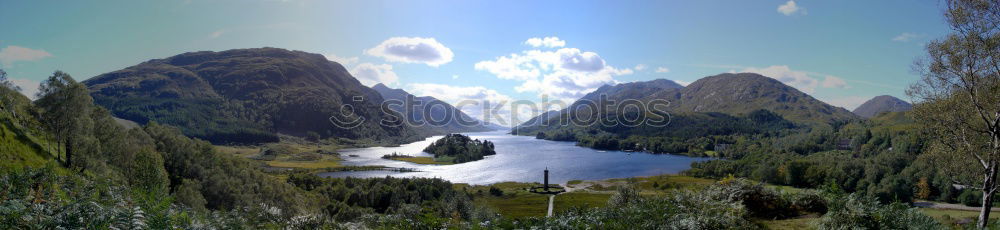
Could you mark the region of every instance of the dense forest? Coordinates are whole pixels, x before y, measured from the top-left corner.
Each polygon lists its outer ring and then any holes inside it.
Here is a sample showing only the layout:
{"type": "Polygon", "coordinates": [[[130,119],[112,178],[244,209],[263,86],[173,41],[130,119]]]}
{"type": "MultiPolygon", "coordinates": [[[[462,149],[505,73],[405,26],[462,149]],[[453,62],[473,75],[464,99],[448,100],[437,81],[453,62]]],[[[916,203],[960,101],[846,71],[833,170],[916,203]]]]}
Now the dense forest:
{"type": "Polygon", "coordinates": [[[451,162],[456,163],[462,163],[471,161],[482,160],[485,156],[496,155],[494,144],[487,140],[474,140],[467,136],[459,134],[449,134],[444,137],[427,146],[423,151],[429,153],[434,154],[434,157],[439,159],[444,158],[452,158],[451,162]]]}

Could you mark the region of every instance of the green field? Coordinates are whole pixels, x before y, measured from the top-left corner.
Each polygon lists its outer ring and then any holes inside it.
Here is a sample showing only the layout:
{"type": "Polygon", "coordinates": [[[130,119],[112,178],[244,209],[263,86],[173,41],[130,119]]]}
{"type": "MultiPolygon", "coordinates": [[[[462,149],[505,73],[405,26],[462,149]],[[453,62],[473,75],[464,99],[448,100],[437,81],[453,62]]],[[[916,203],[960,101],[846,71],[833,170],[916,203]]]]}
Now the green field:
{"type": "MultiPolygon", "coordinates": [[[[560,213],[575,207],[586,208],[595,208],[605,206],[613,191],[619,186],[629,184],[636,187],[644,194],[654,195],[666,193],[673,189],[709,185],[713,180],[674,175],[661,175],[657,176],[623,179],[613,179],[602,181],[588,181],[574,180],[566,184],[577,185],[587,183],[592,184],[586,189],[560,194],[555,197],[554,204],[554,213],[560,213]]],[[[505,217],[519,218],[544,216],[547,210],[548,196],[527,192],[528,188],[542,185],[537,183],[525,183],[505,182],[486,186],[471,186],[463,184],[457,184],[455,189],[463,189],[473,194],[475,202],[492,208],[505,217]],[[489,192],[491,187],[501,190],[504,195],[497,196],[489,192]]]]}
{"type": "Polygon", "coordinates": [[[787,230],[810,229],[816,229],[814,224],[819,219],[816,217],[807,217],[803,218],[799,218],[779,220],[760,220],[756,222],[767,227],[767,229],[782,230],[787,230]]]}

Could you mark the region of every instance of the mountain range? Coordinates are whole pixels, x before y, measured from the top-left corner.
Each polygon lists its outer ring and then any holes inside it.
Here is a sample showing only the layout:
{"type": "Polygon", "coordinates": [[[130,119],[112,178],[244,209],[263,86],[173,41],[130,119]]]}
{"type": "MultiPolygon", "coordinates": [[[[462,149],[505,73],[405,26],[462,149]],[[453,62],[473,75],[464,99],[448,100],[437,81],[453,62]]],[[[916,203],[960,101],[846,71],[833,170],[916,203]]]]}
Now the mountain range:
{"type": "MultiPolygon", "coordinates": [[[[796,123],[805,124],[828,124],[833,122],[857,118],[858,117],[845,109],[830,105],[814,98],[809,95],[772,78],[753,73],[725,73],[699,79],[685,87],[666,79],[610,85],[606,85],[580,98],[596,101],[602,96],[612,100],[633,99],[646,102],[656,99],[668,101],[667,111],[674,113],[702,113],[715,112],[733,115],[746,114],[762,109],[770,111],[796,123]]],[[[539,121],[556,118],[552,112],[543,114],[524,123],[518,127],[535,126],[539,121]]],[[[565,109],[556,113],[568,116],[574,116],[565,109]]]]}
{"type": "Polygon", "coordinates": [[[912,110],[912,104],[892,96],[886,95],[882,95],[873,98],[867,101],[855,109],[852,113],[865,118],[872,118],[883,112],[900,112],[912,110]]]}
{"type": "Polygon", "coordinates": [[[143,124],[154,121],[179,127],[186,135],[208,140],[214,143],[257,143],[278,141],[278,135],[334,137],[402,142],[416,140],[421,137],[414,128],[403,125],[379,124],[381,120],[391,120],[390,116],[403,117],[398,113],[381,110],[380,105],[383,99],[379,92],[363,85],[340,64],[328,60],[322,55],[276,48],[253,48],[215,52],[207,51],[186,53],[167,58],[150,60],[124,69],[100,75],[84,81],[96,103],[110,110],[115,116],[143,124]],[[346,125],[333,125],[334,120],[346,125]]]}
{"type": "MultiPolygon", "coordinates": [[[[85,81],[96,103],[108,108],[115,116],[142,124],[154,121],[179,127],[185,134],[218,143],[256,143],[277,141],[281,135],[331,137],[355,139],[390,140],[397,142],[416,140],[423,136],[457,132],[488,131],[499,127],[472,118],[453,106],[431,97],[418,97],[400,89],[393,89],[381,84],[369,88],[363,85],[341,65],[317,54],[273,48],[255,48],[215,52],[207,51],[186,53],[167,58],[150,60],[128,68],[100,75],[85,81]],[[418,122],[443,119],[450,114],[456,118],[442,124],[414,127],[403,124],[387,125],[378,121],[405,119],[418,122]],[[412,111],[400,105],[389,105],[387,110],[380,107],[382,102],[389,100],[406,101],[411,98],[417,105],[412,111]],[[335,126],[332,121],[356,121],[351,127],[335,126]],[[472,121],[471,125],[458,124],[457,120],[472,121]]],[[[573,106],[588,101],[598,101],[602,97],[618,101],[630,99],[641,101],[663,100],[671,102],[666,111],[672,115],[717,113],[738,116],[766,110],[796,124],[809,125],[826,124],[858,117],[845,109],[829,105],[774,79],[753,73],[725,73],[700,79],[685,87],[666,79],[603,86],[581,98],[573,106]]],[[[521,128],[530,127],[540,122],[580,116],[585,114],[565,109],[543,114],[517,126],[521,128]]],[[[612,111],[596,111],[605,115],[612,111]]]]}

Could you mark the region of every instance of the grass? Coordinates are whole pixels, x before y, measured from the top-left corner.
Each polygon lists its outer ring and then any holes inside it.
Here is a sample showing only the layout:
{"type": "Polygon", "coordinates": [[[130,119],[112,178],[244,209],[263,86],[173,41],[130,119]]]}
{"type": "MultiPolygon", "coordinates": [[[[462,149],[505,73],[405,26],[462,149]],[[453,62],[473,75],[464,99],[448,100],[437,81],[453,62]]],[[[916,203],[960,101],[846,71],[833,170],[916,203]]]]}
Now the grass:
{"type": "MultiPolygon", "coordinates": [[[[972,221],[978,218],[979,212],[977,211],[960,210],[942,209],[925,208],[921,208],[920,211],[929,216],[935,219],[941,223],[947,226],[955,226],[958,221],[964,219],[968,219],[972,221]]],[[[991,219],[991,222],[1000,219],[994,211],[989,219],[991,219]]]]}
{"type": "Polygon", "coordinates": [[[679,175],[660,175],[656,176],[644,177],[635,178],[634,185],[637,189],[644,191],[644,193],[665,193],[672,189],[695,187],[703,187],[715,183],[715,180],[679,175]]]}
{"type": "Polygon", "coordinates": [[[7,113],[0,113],[0,168],[10,169],[15,168],[22,168],[26,166],[33,167],[40,167],[54,160],[53,156],[46,150],[47,142],[39,138],[34,137],[32,134],[19,127],[7,113]]]}
{"type": "Polygon", "coordinates": [[[414,163],[418,164],[433,165],[449,165],[453,164],[452,162],[448,161],[438,161],[434,159],[436,158],[430,157],[394,157],[389,159],[393,160],[402,161],[414,163]]]}
{"type": "Polygon", "coordinates": [[[574,192],[558,194],[554,201],[554,213],[562,212],[574,207],[590,207],[588,208],[602,207],[606,206],[607,202],[611,195],[612,194],[600,193],[574,192]]]}
{"type": "Polygon", "coordinates": [[[255,159],[271,167],[299,169],[323,169],[340,168],[344,166],[341,163],[342,159],[336,154],[332,152],[341,147],[336,144],[325,144],[303,143],[292,141],[287,141],[263,146],[229,146],[217,145],[213,147],[218,152],[246,158],[255,159]],[[265,158],[258,158],[261,154],[262,150],[267,149],[278,150],[277,155],[269,156],[265,158]]]}
{"type": "Polygon", "coordinates": [[[217,145],[214,146],[215,150],[221,153],[234,155],[242,157],[250,157],[255,155],[260,152],[260,148],[253,146],[229,146],[217,145]]]}
{"type": "MultiPolygon", "coordinates": [[[[505,217],[518,218],[544,216],[547,211],[548,195],[535,194],[526,191],[527,188],[541,185],[537,183],[527,183],[506,182],[485,186],[472,186],[465,184],[456,184],[455,189],[467,191],[472,194],[476,204],[484,205],[492,208],[505,217]],[[503,195],[499,196],[491,195],[489,190],[492,186],[503,191],[503,195]]],[[[610,179],[605,182],[620,184],[631,183],[644,194],[653,194],[666,193],[675,188],[682,188],[694,186],[704,186],[715,182],[714,180],[675,175],[660,175],[660,176],[620,179],[610,179]],[[661,185],[656,188],[652,185],[661,185]]],[[[563,212],[575,207],[596,208],[605,206],[612,193],[607,193],[617,188],[611,187],[605,188],[596,183],[590,188],[599,187],[594,191],[577,191],[556,195],[554,202],[554,213],[563,212]]],[[[568,184],[578,184],[585,182],[577,180],[568,182],[568,184]]]]}
{"type": "Polygon", "coordinates": [[[337,168],[342,166],[339,160],[332,160],[310,161],[264,161],[267,165],[272,167],[287,168],[313,169],[337,168]]]}
{"type": "Polygon", "coordinates": [[[816,229],[814,223],[819,219],[816,217],[809,217],[805,218],[798,218],[779,220],[762,220],[756,221],[760,224],[764,225],[767,229],[782,230],[807,229],[816,229]]]}

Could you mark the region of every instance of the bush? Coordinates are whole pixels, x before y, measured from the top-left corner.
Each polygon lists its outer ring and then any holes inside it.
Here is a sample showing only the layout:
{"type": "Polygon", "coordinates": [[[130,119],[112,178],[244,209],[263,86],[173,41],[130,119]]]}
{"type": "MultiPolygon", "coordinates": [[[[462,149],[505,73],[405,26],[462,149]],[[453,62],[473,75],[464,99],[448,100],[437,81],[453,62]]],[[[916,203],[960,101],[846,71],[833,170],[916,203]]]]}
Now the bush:
{"type": "Polygon", "coordinates": [[[942,229],[943,227],[934,219],[922,213],[916,208],[911,208],[904,204],[900,203],[895,203],[888,205],[883,205],[871,197],[864,197],[852,194],[845,197],[836,199],[831,203],[829,212],[820,219],[819,225],[819,229],[942,229]]]}
{"type": "Polygon", "coordinates": [[[489,193],[494,196],[503,196],[504,194],[502,190],[495,187],[491,186],[489,190],[489,193]]]}
{"type": "Polygon", "coordinates": [[[976,191],[972,189],[964,189],[958,197],[958,201],[967,206],[978,207],[982,206],[982,195],[980,191],[976,191]]]}

